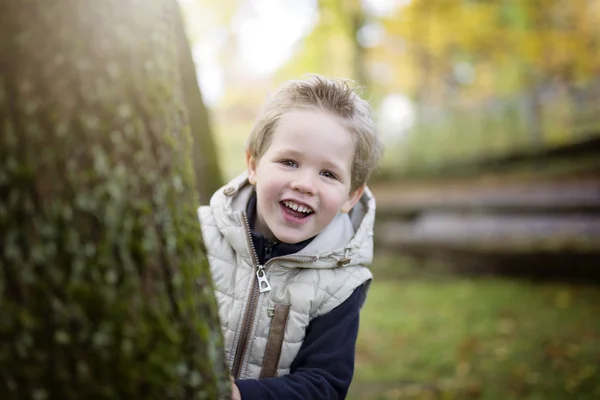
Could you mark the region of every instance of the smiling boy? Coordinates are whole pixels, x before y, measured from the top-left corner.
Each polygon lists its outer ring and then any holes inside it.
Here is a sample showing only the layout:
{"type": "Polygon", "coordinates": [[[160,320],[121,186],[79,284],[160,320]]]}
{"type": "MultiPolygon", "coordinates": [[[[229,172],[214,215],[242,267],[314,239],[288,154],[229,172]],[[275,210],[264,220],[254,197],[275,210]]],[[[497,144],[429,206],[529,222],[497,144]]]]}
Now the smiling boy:
{"type": "Polygon", "coordinates": [[[365,184],[380,158],[381,144],[373,125],[369,106],[345,82],[313,77],[306,80],[289,82],[273,98],[257,121],[248,141],[246,154],[247,172],[236,178],[212,197],[210,204],[199,209],[204,239],[213,277],[225,344],[225,354],[234,380],[234,398],[247,399],[330,399],[345,398],[353,375],[355,346],[358,330],[359,313],[372,277],[367,267],[372,260],[375,201],[365,184]]]}

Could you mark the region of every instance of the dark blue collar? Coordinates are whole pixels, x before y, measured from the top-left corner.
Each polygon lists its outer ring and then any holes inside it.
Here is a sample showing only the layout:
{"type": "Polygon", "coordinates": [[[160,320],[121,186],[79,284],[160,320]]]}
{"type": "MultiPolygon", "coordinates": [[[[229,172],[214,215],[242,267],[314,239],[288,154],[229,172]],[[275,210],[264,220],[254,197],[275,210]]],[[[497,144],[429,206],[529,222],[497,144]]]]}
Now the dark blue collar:
{"type": "Polygon", "coordinates": [[[252,241],[258,257],[259,263],[262,265],[270,259],[270,258],[283,256],[296,253],[308,245],[313,240],[314,236],[302,242],[291,244],[282,242],[275,239],[270,240],[254,230],[256,215],[256,192],[253,192],[246,209],[251,232],[252,241]]]}

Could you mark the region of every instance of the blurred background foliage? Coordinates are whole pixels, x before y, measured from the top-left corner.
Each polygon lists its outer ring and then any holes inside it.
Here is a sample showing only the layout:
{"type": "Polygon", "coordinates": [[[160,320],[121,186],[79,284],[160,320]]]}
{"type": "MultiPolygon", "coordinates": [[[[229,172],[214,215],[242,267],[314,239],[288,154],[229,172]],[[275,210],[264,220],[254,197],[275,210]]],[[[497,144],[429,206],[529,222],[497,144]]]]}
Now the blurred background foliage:
{"type": "MultiPolygon", "coordinates": [[[[287,79],[299,78],[308,73],[352,79],[365,88],[365,96],[371,101],[378,124],[388,147],[382,170],[399,174],[425,170],[467,157],[493,157],[516,151],[537,151],[543,148],[577,141],[589,134],[587,127],[598,119],[578,121],[579,130],[570,128],[575,117],[586,117],[585,110],[577,100],[577,94],[597,81],[600,70],[600,1],[594,0],[225,0],[181,0],[200,82],[207,103],[214,115],[214,126],[227,177],[231,177],[243,169],[242,151],[246,135],[267,96],[287,79]]],[[[600,90],[595,87],[593,99],[597,104],[600,90]]]]}
{"type": "Polygon", "coordinates": [[[600,292],[596,281],[571,279],[579,267],[597,272],[600,244],[600,155],[600,0],[180,0],[203,95],[207,105],[226,180],[244,170],[244,142],[265,100],[282,82],[312,73],[356,80],[373,106],[374,117],[386,145],[386,154],[371,186],[378,199],[375,280],[362,316],[355,379],[349,396],[353,399],[600,399],[600,292]],[[429,256],[448,250],[469,256],[450,265],[429,256]],[[488,274],[506,267],[525,273],[533,280],[488,274]],[[455,268],[476,265],[477,277],[455,268]],[[545,279],[551,269],[560,273],[553,280],[545,279]]]}

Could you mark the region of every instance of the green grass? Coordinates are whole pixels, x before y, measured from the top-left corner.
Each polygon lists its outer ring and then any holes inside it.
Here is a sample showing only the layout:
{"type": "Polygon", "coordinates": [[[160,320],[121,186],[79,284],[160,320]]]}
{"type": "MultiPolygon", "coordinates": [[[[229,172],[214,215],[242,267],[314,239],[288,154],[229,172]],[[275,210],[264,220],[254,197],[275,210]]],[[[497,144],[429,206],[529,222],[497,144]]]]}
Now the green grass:
{"type": "Polygon", "coordinates": [[[387,270],[381,274],[387,278],[374,281],[361,316],[361,327],[358,341],[355,378],[349,394],[349,399],[456,399],[469,398],[492,399],[600,399],[600,291],[597,286],[553,283],[536,283],[495,278],[468,279],[445,276],[419,275],[394,279],[387,270]]]}

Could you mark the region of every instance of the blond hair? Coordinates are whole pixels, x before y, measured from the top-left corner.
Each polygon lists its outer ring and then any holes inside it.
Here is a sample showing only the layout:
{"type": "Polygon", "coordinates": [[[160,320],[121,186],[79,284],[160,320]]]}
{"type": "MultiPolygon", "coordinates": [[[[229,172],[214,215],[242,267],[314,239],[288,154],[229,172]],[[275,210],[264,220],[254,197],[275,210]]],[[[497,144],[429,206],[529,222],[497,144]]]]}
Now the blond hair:
{"type": "Polygon", "coordinates": [[[371,116],[369,104],[358,95],[356,87],[350,87],[347,80],[334,80],[315,75],[303,80],[290,81],[283,86],[267,104],[263,112],[257,120],[247,142],[247,151],[258,162],[270,145],[273,134],[282,115],[289,111],[306,109],[324,111],[341,118],[345,123],[345,127],[355,138],[355,153],[352,168],[351,193],[365,184],[378,163],[382,152],[382,145],[376,130],[371,116]]]}

